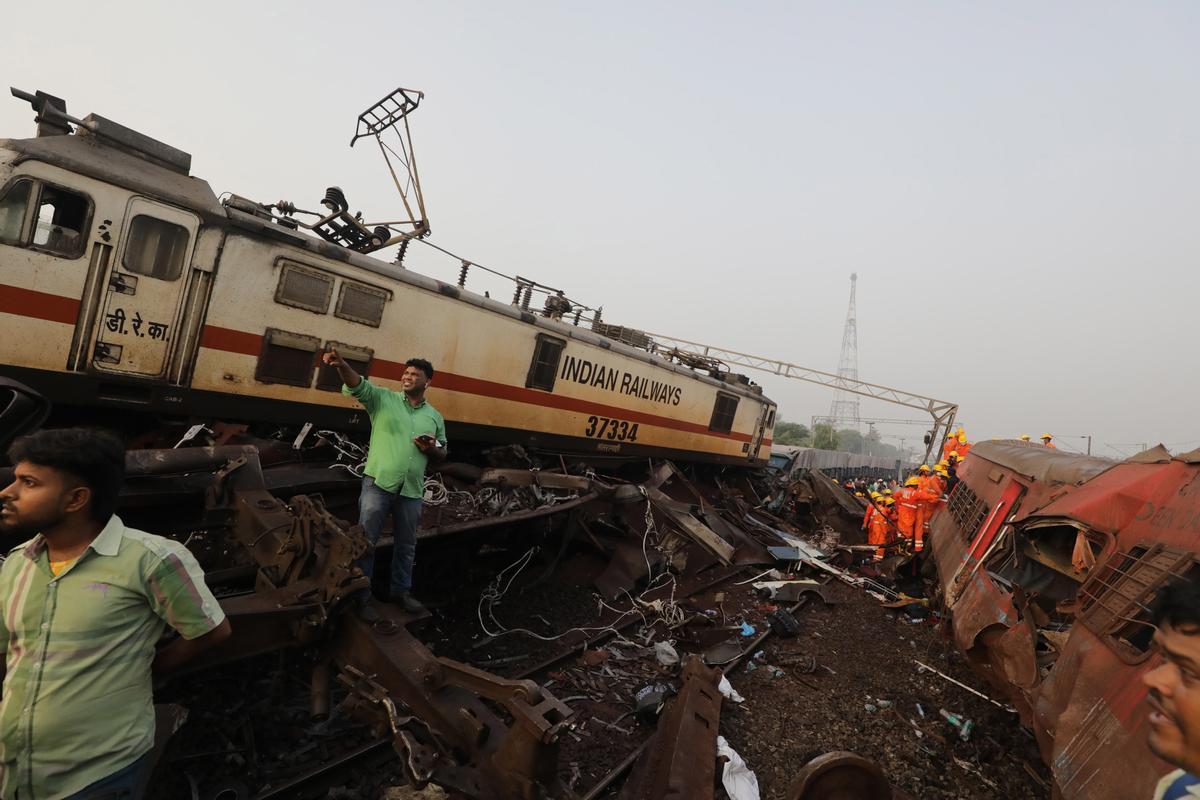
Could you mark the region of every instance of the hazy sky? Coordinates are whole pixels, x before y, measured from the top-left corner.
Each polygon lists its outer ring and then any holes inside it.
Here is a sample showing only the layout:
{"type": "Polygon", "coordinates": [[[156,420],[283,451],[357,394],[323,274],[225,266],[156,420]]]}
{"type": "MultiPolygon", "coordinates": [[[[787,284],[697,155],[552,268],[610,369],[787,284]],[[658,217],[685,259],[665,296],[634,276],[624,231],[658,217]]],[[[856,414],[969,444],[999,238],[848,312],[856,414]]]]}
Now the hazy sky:
{"type": "MultiPolygon", "coordinates": [[[[1188,337],[1197,299],[1200,190],[1200,5],[1193,3],[564,2],[199,3],[26,3],[7,8],[0,74],[9,85],[59,94],[75,116],[96,112],[193,153],[193,171],[217,190],[314,207],[328,185],[337,184],[369,219],[394,219],[399,203],[374,145],[347,148],[357,114],[400,84],[427,93],[412,122],[434,241],[479,263],[537,279],[604,310],[607,320],[832,371],[836,368],[852,270],[858,273],[860,377],[957,402],[972,437],[1093,433],[1097,452],[1114,455],[1103,443],[1164,442],[1186,448],[1200,445],[1193,409],[1200,377],[1188,337]]],[[[802,421],[829,411],[829,390],[763,375],[761,381],[785,418],[802,421]]],[[[0,136],[32,136],[31,110],[16,100],[0,100],[0,136]]],[[[416,246],[407,265],[448,281],[458,275],[456,262],[416,246]]],[[[864,416],[916,418],[917,413],[864,400],[864,416]]],[[[512,288],[475,278],[467,285],[506,298],[512,288]]],[[[912,438],[917,427],[883,429],[912,438]]]]}

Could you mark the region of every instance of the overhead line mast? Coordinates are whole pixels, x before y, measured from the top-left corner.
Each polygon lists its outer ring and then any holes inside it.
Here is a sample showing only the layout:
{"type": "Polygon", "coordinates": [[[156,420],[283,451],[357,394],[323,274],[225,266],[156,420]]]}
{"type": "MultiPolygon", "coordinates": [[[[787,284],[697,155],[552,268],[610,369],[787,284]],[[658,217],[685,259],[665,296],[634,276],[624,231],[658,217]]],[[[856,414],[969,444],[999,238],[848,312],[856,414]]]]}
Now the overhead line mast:
{"type": "MultiPolygon", "coordinates": [[[[851,285],[848,309],[844,327],[842,345],[836,375],[855,382],[858,378],[857,357],[856,291],[857,273],[852,273],[850,277],[851,285]]],[[[862,423],[858,395],[839,389],[832,402],[829,417],[835,427],[848,428],[861,432],[862,423]]]]}

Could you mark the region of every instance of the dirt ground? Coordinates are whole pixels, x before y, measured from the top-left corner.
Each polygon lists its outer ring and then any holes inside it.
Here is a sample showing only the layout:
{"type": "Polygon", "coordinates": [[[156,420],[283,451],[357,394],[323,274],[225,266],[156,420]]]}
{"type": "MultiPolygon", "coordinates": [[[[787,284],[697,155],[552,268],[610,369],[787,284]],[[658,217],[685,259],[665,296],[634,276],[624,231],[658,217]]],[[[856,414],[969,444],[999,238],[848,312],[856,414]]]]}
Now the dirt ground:
{"type": "Polygon", "coordinates": [[[931,673],[918,673],[917,659],[977,688],[981,686],[941,634],[934,619],[910,624],[905,614],[882,607],[877,600],[852,587],[834,583],[826,592],[837,605],[808,604],[797,616],[801,624],[800,636],[790,639],[771,637],[765,643],[763,659],[750,672],[743,668],[729,675],[733,687],[747,699],[741,706],[726,701],[722,707],[721,732],[757,775],[763,800],[783,800],[796,773],[810,758],[834,750],[852,751],[879,764],[894,787],[922,800],[982,800],[994,798],[1050,798],[1049,777],[1032,737],[1013,715],[931,673]],[[942,708],[974,723],[966,741],[939,713],[942,708]],[[784,674],[775,678],[767,665],[778,665],[784,674]],[[809,675],[813,658],[819,666],[809,675]],[[913,723],[924,732],[919,738],[913,723]]]}

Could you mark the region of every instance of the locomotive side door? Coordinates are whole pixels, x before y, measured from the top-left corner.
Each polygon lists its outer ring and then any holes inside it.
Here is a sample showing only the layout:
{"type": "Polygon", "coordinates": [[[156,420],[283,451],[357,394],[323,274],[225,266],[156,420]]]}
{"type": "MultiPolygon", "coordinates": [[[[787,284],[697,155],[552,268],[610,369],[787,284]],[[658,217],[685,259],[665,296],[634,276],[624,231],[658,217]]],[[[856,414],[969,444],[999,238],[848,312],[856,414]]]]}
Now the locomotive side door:
{"type": "Polygon", "coordinates": [[[162,377],[166,371],[172,347],[177,338],[177,329],[187,283],[184,267],[190,262],[199,221],[194,214],[141,197],[135,197],[129,202],[116,255],[110,264],[100,313],[96,317],[92,366],[98,371],[148,378],[162,377]]]}
{"type": "Polygon", "coordinates": [[[749,460],[754,460],[757,456],[759,448],[765,435],[766,430],[772,420],[768,420],[769,415],[773,416],[774,407],[763,402],[756,423],[755,432],[749,445],[748,456],[749,460]]]}

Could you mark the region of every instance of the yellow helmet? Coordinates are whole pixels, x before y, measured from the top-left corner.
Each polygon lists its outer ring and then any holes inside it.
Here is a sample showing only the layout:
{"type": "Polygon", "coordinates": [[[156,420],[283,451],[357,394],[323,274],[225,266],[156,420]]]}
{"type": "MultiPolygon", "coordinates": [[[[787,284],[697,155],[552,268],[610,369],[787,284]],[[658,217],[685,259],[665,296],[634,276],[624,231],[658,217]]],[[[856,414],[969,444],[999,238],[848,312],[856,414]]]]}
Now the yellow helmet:
{"type": "Polygon", "coordinates": [[[1026,433],[1022,433],[1019,437],[1021,441],[1030,441],[1031,439],[1030,435],[1026,433]]]}
{"type": "Polygon", "coordinates": [[[918,471],[922,471],[927,472],[931,471],[931,469],[928,464],[923,464],[919,466],[918,471]]]}
{"type": "Polygon", "coordinates": [[[892,489],[888,488],[885,488],[882,493],[885,497],[885,498],[889,497],[893,494],[892,489]]]}
{"type": "Polygon", "coordinates": [[[967,437],[965,433],[959,433],[958,438],[959,443],[964,443],[968,441],[967,437]]]}
{"type": "Polygon", "coordinates": [[[935,467],[947,467],[949,463],[947,459],[943,459],[938,461],[935,467]]]}
{"type": "Polygon", "coordinates": [[[904,484],[905,487],[910,487],[917,486],[919,483],[918,478],[914,476],[907,479],[904,484]]]}
{"type": "Polygon", "coordinates": [[[965,431],[963,427],[961,426],[960,425],[957,429],[956,433],[960,436],[965,435],[965,431]]]}
{"type": "Polygon", "coordinates": [[[880,492],[875,491],[871,491],[869,496],[873,499],[878,499],[882,496],[880,492]]]}
{"type": "Polygon", "coordinates": [[[940,464],[935,468],[935,472],[939,475],[946,477],[948,477],[948,469],[940,464]]]}
{"type": "Polygon", "coordinates": [[[1044,440],[1048,440],[1053,438],[1051,434],[1047,433],[1043,433],[1040,438],[1044,440]]]}
{"type": "Polygon", "coordinates": [[[894,504],[894,497],[888,496],[883,499],[885,506],[890,506],[894,504]]]}
{"type": "Polygon", "coordinates": [[[952,432],[946,436],[947,441],[952,441],[956,439],[956,435],[952,432]]]}

